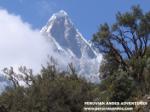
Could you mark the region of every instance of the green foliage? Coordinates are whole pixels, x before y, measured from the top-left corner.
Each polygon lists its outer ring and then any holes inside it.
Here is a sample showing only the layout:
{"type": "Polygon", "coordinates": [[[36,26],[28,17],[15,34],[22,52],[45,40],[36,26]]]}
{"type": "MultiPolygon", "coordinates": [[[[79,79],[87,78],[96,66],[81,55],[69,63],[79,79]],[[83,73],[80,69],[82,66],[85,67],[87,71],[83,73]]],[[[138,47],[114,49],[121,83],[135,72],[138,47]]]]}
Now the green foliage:
{"type": "Polygon", "coordinates": [[[120,71],[116,73],[116,80],[115,78],[111,85],[109,89],[110,93],[111,91],[110,100],[113,101],[118,101],[122,102],[129,98],[133,89],[134,86],[132,78],[128,76],[128,73],[121,71],[120,71]]]}
{"type": "Polygon", "coordinates": [[[150,70],[149,66],[150,50],[150,12],[144,13],[140,7],[138,6],[133,6],[129,12],[122,13],[118,12],[116,16],[116,22],[111,26],[106,23],[100,26],[99,31],[93,35],[93,42],[99,44],[101,53],[102,53],[104,58],[101,65],[100,70],[100,77],[102,81],[100,85],[100,90],[104,92],[102,92],[105,98],[106,99],[112,101],[119,101],[132,100],[136,100],[136,97],[139,97],[149,93],[150,89],[150,70]],[[108,94],[107,95],[106,97],[104,94],[108,94]]]}
{"type": "Polygon", "coordinates": [[[87,82],[83,79],[78,78],[75,74],[72,74],[65,72],[58,73],[54,66],[48,65],[46,69],[44,66],[40,74],[34,77],[32,84],[25,87],[19,86],[14,88],[8,88],[0,97],[0,105],[2,105],[7,108],[9,112],[82,112],[83,108],[83,105],[85,101],[92,101],[96,98],[97,98],[99,94],[98,95],[99,90],[96,85],[87,82]]]}
{"type": "Polygon", "coordinates": [[[93,39],[93,40],[95,43],[99,43],[101,53],[108,57],[109,56],[115,60],[123,69],[127,70],[129,66],[126,60],[129,60],[134,57],[137,59],[139,58],[143,58],[146,52],[147,52],[147,48],[150,44],[150,35],[149,37],[150,31],[150,19],[148,19],[150,16],[150,12],[146,13],[143,13],[139,6],[134,6],[130,12],[122,13],[119,12],[116,16],[117,21],[111,26],[110,26],[106,23],[100,26],[100,28],[98,32],[94,34],[93,39]]]}
{"type": "Polygon", "coordinates": [[[101,82],[100,86],[100,90],[103,91],[100,93],[104,93],[105,100],[104,98],[103,101],[117,101],[122,102],[130,98],[131,95],[133,90],[136,87],[134,82],[132,78],[133,77],[130,77],[128,73],[121,70],[119,71],[114,72],[114,74],[106,78],[101,82]]]}

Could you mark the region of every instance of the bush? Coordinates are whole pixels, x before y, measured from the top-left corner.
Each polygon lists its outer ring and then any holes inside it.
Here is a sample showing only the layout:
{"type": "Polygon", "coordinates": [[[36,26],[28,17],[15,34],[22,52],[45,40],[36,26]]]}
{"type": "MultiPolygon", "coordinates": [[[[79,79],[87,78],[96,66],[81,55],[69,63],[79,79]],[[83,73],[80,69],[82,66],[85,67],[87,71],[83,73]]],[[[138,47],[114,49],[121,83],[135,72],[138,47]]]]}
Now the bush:
{"type": "Polygon", "coordinates": [[[64,72],[58,73],[55,68],[56,67],[50,65],[46,68],[43,67],[41,74],[40,74],[34,77],[31,85],[26,87],[18,86],[19,87],[8,88],[0,97],[0,105],[4,105],[8,110],[10,112],[82,112],[83,110],[83,105],[85,101],[92,101],[96,98],[98,97],[98,90],[96,85],[87,82],[83,79],[78,78],[75,74],[70,74],[66,72],[64,72]]]}

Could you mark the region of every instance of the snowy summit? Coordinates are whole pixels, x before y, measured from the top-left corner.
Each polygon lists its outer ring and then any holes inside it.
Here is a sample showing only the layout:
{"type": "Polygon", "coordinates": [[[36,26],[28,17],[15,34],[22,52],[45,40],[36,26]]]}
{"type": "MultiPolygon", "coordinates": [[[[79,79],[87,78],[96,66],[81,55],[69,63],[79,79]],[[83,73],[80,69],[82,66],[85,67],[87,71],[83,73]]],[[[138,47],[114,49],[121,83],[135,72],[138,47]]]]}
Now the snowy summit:
{"type": "MultiPolygon", "coordinates": [[[[57,53],[67,54],[67,56],[65,57],[71,57],[71,61],[68,61],[76,65],[76,68],[79,73],[80,74],[84,77],[93,81],[98,79],[98,76],[99,66],[102,56],[93,49],[88,42],[82,35],[75,27],[75,26],[71,20],[68,15],[65,11],[62,10],[57,13],[53,14],[46,25],[42,28],[41,32],[46,38],[50,43],[56,51],[60,51],[57,53]],[[95,79],[92,79],[93,78],[95,79]]],[[[70,60],[69,58],[67,59],[70,60]]]]}

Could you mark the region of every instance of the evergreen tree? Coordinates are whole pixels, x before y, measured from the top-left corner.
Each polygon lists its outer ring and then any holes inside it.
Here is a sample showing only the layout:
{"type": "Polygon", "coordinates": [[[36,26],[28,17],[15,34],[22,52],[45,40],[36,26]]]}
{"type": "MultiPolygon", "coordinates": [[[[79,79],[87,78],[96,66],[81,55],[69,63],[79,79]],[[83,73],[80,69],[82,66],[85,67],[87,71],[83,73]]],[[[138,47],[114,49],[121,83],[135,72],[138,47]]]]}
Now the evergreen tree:
{"type": "MultiPolygon", "coordinates": [[[[104,70],[105,71],[107,71],[104,76],[108,73],[109,74],[111,74],[113,69],[115,70],[120,67],[125,70],[134,69],[134,67],[130,64],[129,60],[134,59],[136,61],[144,57],[149,45],[150,45],[150,35],[149,37],[150,31],[150,12],[146,13],[143,13],[139,6],[133,6],[131,11],[130,12],[122,13],[119,12],[116,16],[117,22],[111,26],[110,26],[106,23],[102,25],[101,25],[99,30],[93,37],[93,41],[99,44],[101,53],[103,53],[105,59],[103,65],[101,72],[103,69],[107,69],[107,68],[103,66],[109,66],[109,65],[114,68],[109,68],[109,70],[104,70]],[[111,66],[111,65],[115,65],[116,66],[111,66]]],[[[143,69],[141,67],[142,70],[138,72],[140,75],[143,71],[143,69]]],[[[137,79],[140,77],[136,76],[137,79]]]]}
{"type": "Polygon", "coordinates": [[[111,94],[107,96],[109,100],[113,100],[122,101],[130,99],[134,99],[134,97],[141,96],[145,94],[149,94],[149,90],[150,86],[148,82],[149,81],[150,74],[148,66],[150,55],[149,56],[150,44],[150,12],[145,13],[141,10],[139,6],[133,6],[130,12],[122,13],[119,12],[116,16],[116,22],[111,26],[106,23],[102,25],[101,25],[99,30],[93,37],[93,42],[94,42],[99,45],[99,48],[104,58],[101,65],[100,70],[100,78],[103,79],[100,87],[103,88],[102,90],[111,94]]]}

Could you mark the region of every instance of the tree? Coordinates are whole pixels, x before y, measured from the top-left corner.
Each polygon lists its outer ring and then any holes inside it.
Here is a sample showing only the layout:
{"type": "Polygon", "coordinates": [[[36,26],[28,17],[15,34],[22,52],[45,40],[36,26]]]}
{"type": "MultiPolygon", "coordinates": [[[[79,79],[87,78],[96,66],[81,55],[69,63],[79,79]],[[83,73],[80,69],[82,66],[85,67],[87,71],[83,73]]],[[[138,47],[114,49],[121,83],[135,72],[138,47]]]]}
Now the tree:
{"type": "MultiPolygon", "coordinates": [[[[102,64],[103,66],[101,71],[103,74],[105,76],[109,74],[109,76],[112,72],[112,71],[117,69],[113,66],[116,66],[117,68],[121,68],[126,71],[127,71],[130,69],[134,69],[133,65],[132,67],[129,60],[134,59],[137,61],[137,60],[142,59],[147,51],[148,47],[150,44],[150,12],[144,13],[143,12],[140,8],[139,6],[133,6],[130,12],[122,13],[118,12],[117,16],[116,14],[116,19],[117,19],[116,23],[111,26],[110,26],[106,23],[102,25],[101,25],[99,30],[93,37],[93,42],[98,43],[100,47],[99,47],[101,52],[104,56],[104,63],[102,64]],[[113,65],[110,67],[114,67],[114,69],[113,68],[107,71],[102,69],[108,69],[104,66],[108,66],[109,65],[113,65]],[[105,71],[106,73],[103,72],[105,71]]],[[[142,69],[139,74],[143,73],[143,69],[142,69]]]]}
{"type": "Polygon", "coordinates": [[[100,89],[104,92],[100,92],[106,94],[107,94],[106,99],[110,101],[117,101],[136,100],[137,98],[149,93],[150,87],[149,81],[150,81],[149,63],[150,57],[150,11],[145,13],[141,10],[139,6],[137,5],[138,6],[133,6],[129,12],[122,13],[118,12],[116,16],[116,21],[113,25],[109,25],[106,23],[100,26],[99,31],[93,35],[93,41],[96,45],[100,45],[98,47],[100,51],[103,55],[103,60],[100,67],[100,77],[102,81],[101,80],[100,89]]]}
{"type": "Polygon", "coordinates": [[[8,79],[9,80],[12,82],[14,87],[16,88],[20,86],[19,82],[21,81],[25,82],[23,83],[29,86],[32,84],[30,83],[34,83],[34,79],[32,71],[32,69],[28,69],[24,66],[20,66],[18,69],[19,73],[15,73],[13,67],[8,68],[4,68],[3,71],[6,76],[8,79]]]}
{"type": "MultiPolygon", "coordinates": [[[[29,70],[24,67],[20,67],[20,71],[22,71],[22,74],[17,74],[13,72],[12,76],[16,79],[18,83],[17,87],[15,82],[13,86],[14,87],[10,87],[5,90],[0,96],[0,105],[2,105],[10,112],[83,112],[83,105],[85,101],[92,101],[97,98],[99,94],[98,93],[97,86],[91,83],[90,83],[83,79],[79,78],[75,72],[74,68],[72,64],[69,65],[70,71],[70,72],[64,71],[66,72],[58,72],[54,65],[48,64],[47,67],[43,67],[40,74],[36,75],[31,75],[31,72],[27,71],[29,70]],[[19,81],[23,81],[26,85],[25,87],[19,84],[19,81]],[[19,78],[13,75],[17,75],[21,76],[20,80],[17,79],[19,78]],[[30,81],[33,83],[28,83],[30,81]]],[[[5,70],[9,72],[9,69],[5,70]]]]}

